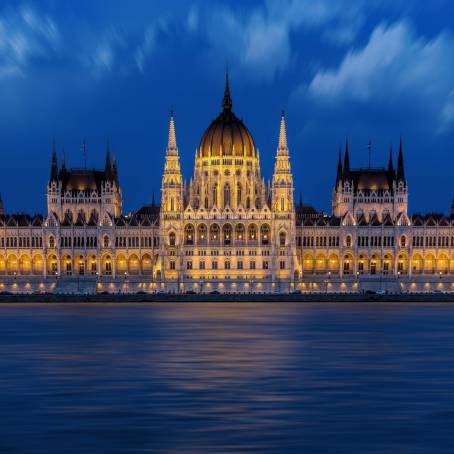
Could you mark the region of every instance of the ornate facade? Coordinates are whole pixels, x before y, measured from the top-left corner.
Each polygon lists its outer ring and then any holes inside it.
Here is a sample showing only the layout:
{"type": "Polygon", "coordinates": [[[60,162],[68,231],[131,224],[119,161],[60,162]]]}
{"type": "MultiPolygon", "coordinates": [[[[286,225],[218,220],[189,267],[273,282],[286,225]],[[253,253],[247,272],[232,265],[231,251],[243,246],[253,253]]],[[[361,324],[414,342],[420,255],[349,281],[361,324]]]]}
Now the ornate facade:
{"type": "Polygon", "coordinates": [[[332,196],[332,215],[322,213],[300,203],[294,203],[294,190],[284,112],[281,117],[274,169],[271,184],[266,184],[261,172],[259,151],[249,130],[233,112],[228,77],[226,83],[221,112],[207,128],[196,151],[194,173],[187,185],[184,181],[180,166],[174,119],[171,113],[162,184],[161,205],[153,203],[127,215],[122,213],[122,195],[117,166],[107,146],[104,170],[67,168],[64,162],[58,165],[55,148],[52,152],[50,175],[47,190],[47,214],[34,216],[5,214],[0,197],[0,292],[234,292],[357,292],[369,289],[387,291],[454,291],[454,200],[450,214],[408,215],[408,184],[405,176],[403,144],[401,140],[395,169],[391,150],[387,168],[351,168],[348,141],[343,154],[340,150],[332,196]]]}

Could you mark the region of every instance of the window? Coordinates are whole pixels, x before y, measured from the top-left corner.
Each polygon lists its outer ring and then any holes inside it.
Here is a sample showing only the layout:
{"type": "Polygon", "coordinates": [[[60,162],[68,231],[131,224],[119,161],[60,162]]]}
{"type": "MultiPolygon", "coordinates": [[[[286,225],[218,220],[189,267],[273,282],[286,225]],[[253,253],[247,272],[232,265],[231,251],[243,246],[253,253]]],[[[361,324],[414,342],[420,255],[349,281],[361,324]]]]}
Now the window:
{"type": "Polygon", "coordinates": [[[241,260],[237,262],[237,268],[240,270],[244,269],[243,268],[243,261],[241,260]]]}
{"type": "Polygon", "coordinates": [[[279,245],[281,246],[285,246],[286,242],[286,236],[285,232],[281,232],[279,235],[279,245]]]}
{"type": "Polygon", "coordinates": [[[352,238],[349,234],[346,239],[346,247],[351,247],[352,243],[352,238]]]}
{"type": "Polygon", "coordinates": [[[176,242],[176,236],[174,232],[171,232],[169,235],[169,245],[171,246],[175,246],[176,242]]]}
{"type": "Polygon", "coordinates": [[[191,260],[189,262],[188,260],[186,264],[186,268],[187,270],[191,270],[193,269],[193,265],[191,260]]]}
{"type": "Polygon", "coordinates": [[[174,270],[176,269],[175,262],[174,260],[171,260],[169,264],[170,270],[174,270]]]}
{"type": "Polygon", "coordinates": [[[230,206],[230,185],[227,183],[224,187],[224,207],[229,206],[230,206]]]}
{"type": "Polygon", "coordinates": [[[267,262],[266,260],[262,262],[262,268],[266,270],[270,269],[269,268],[269,265],[268,260],[267,262]]]}
{"type": "Polygon", "coordinates": [[[231,266],[230,261],[225,261],[224,266],[226,270],[230,270],[231,268],[231,266]]]}
{"type": "Polygon", "coordinates": [[[49,246],[50,248],[54,248],[55,246],[55,240],[53,236],[50,236],[49,239],[49,246]]]}
{"type": "Polygon", "coordinates": [[[406,238],[403,234],[403,236],[401,236],[401,247],[405,248],[406,246],[406,238]]]}
{"type": "Polygon", "coordinates": [[[251,270],[255,270],[256,268],[256,262],[254,261],[250,261],[250,268],[251,270]]]}
{"type": "Polygon", "coordinates": [[[109,246],[109,238],[106,234],[103,239],[103,246],[104,248],[108,248],[109,246]]]}
{"type": "Polygon", "coordinates": [[[218,268],[218,262],[216,261],[212,261],[212,268],[213,270],[217,270],[218,268]]]}
{"type": "Polygon", "coordinates": [[[201,270],[205,270],[205,261],[200,261],[199,264],[199,269],[201,270]]]}
{"type": "Polygon", "coordinates": [[[285,270],[285,261],[281,260],[280,263],[280,270],[285,270]]]}

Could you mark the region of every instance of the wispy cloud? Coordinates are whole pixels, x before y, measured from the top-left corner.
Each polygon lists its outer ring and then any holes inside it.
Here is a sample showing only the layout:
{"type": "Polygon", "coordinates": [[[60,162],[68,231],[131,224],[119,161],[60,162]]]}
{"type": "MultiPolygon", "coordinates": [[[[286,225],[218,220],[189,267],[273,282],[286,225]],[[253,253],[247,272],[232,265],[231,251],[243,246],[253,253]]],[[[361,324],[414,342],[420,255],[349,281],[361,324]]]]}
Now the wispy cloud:
{"type": "Polygon", "coordinates": [[[16,75],[24,76],[27,68],[32,60],[37,59],[44,59],[48,58],[56,51],[60,44],[60,34],[54,21],[46,15],[40,14],[32,8],[28,6],[23,6],[16,10],[6,10],[0,18],[0,77],[16,75]]]}
{"type": "Polygon", "coordinates": [[[137,48],[134,54],[134,58],[137,66],[140,71],[144,72],[146,64],[148,58],[152,53],[155,48],[158,44],[158,35],[167,31],[168,27],[168,23],[165,18],[161,18],[154,22],[147,27],[144,33],[142,41],[137,48]]]}
{"type": "Polygon", "coordinates": [[[229,7],[216,5],[202,10],[193,9],[188,20],[188,28],[193,32],[197,31],[205,36],[212,54],[217,57],[221,56],[239,68],[243,74],[249,74],[252,78],[270,81],[279,73],[291,67],[297,52],[291,38],[292,33],[300,29],[317,30],[327,27],[327,32],[321,34],[327,42],[345,45],[354,39],[363,22],[362,1],[354,3],[342,0],[335,3],[329,0],[268,0],[265,4],[254,8],[237,10],[229,7]]]}
{"type": "Polygon", "coordinates": [[[337,105],[342,102],[349,101],[365,103],[372,102],[398,103],[403,101],[427,113],[427,117],[437,115],[439,132],[445,131],[454,118],[453,104],[454,76],[454,64],[451,57],[454,44],[453,36],[443,32],[431,41],[416,36],[408,21],[402,20],[390,26],[382,24],[374,29],[367,43],[363,48],[349,50],[337,68],[329,69],[320,69],[315,75],[309,85],[300,87],[299,92],[306,92],[317,101],[337,105]]]}
{"type": "Polygon", "coordinates": [[[87,62],[93,71],[94,75],[99,76],[103,75],[106,72],[112,71],[117,60],[118,52],[126,46],[124,38],[113,28],[108,31],[96,37],[92,51],[89,53],[87,62]]]}

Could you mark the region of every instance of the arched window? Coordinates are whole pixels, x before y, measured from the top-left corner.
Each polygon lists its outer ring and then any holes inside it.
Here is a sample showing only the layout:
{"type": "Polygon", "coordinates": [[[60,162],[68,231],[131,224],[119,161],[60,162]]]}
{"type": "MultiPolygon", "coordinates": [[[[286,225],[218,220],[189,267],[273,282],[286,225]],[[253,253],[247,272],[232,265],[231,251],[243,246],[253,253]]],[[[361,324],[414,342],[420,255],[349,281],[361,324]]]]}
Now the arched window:
{"type": "Polygon", "coordinates": [[[217,201],[218,197],[217,198],[218,188],[216,182],[213,186],[212,195],[213,200],[213,204],[216,208],[217,207],[218,199],[217,201]]]}
{"type": "Polygon", "coordinates": [[[349,234],[346,238],[346,247],[351,247],[352,242],[352,238],[349,234]]]}
{"type": "Polygon", "coordinates": [[[104,248],[108,248],[109,246],[109,238],[106,234],[103,239],[103,246],[104,248]]]}
{"type": "Polygon", "coordinates": [[[407,236],[403,235],[401,237],[400,243],[401,241],[401,247],[405,248],[406,246],[406,237],[407,236]]]}
{"type": "Polygon", "coordinates": [[[170,211],[174,211],[174,198],[172,197],[170,201],[170,211]]]}
{"type": "Polygon", "coordinates": [[[175,246],[176,242],[176,236],[174,232],[171,232],[169,235],[169,245],[171,246],[175,246]]]}
{"type": "Polygon", "coordinates": [[[246,209],[250,209],[250,198],[249,195],[246,199],[246,209]]]}
{"type": "Polygon", "coordinates": [[[230,206],[230,186],[227,182],[224,187],[224,209],[226,206],[230,206]]]}
{"type": "Polygon", "coordinates": [[[205,197],[205,202],[204,203],[205,209],[208,209],[208,197],[205,197]]]}
{"type": "Polygon", "coordinates": [[[261,209],[261,202],[259,198],[256,198],[255,203],[255,208],[257,209],[261,209]]]}
{"type": "Polygon", "coordinates": [[[237,206],[240,206],[242,201],[242,190],[241,183],[237,183],[237,206]]]}
{"type": "Polygon", "coordinates": [[[49,239],[49,248],[54,248],[55,246],[55,238],[52,236],[50,236],[49,239]]]}
{"type": "Polygon", "coordinates": [[[236,227],[236,240],[240,241],[244,241],[245,239],[245,228],[243,224],[238,224],[236,227]]]}
{"type": "Polygon", "coordinates": [[[198,227],[198,243],[201,244],[206,243],[207,239],[207,228],[205,224],[200,224],[198,227]]]}
{"type": "Polygon", "coordinates": [[[279,237],[279,245],[281,246],[285,246],[286,242],[286,233],[284,232],[280,232],[279,237]]]}
{"type": "Polygon", "coordinates": [[[192,224],[188,224],[185,228],[185,244],[188,245],[193,245],[194,243],[194,228],[192,224]]]}
{"type": "Polygon", "coordinates": [[[270,228],[267,224],[263,224],[260,229],[261,235],[261,244],[264,245],[268,245],[270,241],[270,228]]]}
{"type": "Polygon", "coordinates": [[[231,225],[227,224],[223,226],[223,241],[224,245],[229,245],[231,244],[232,236],[232,229],[231,225]]]}
{"type": "Polygon", "coordinates": [[[219,225],[217,224],[212,224],[210,227],[210,241],[214,242],[218,242],[220,237],[220,232],[219,225]]]}
{"type": "Polygon", "coordinates": [[[256,225],[252,224],[248,226],[248,240],[251,241],[257,241],[257,229],[256,225]]]}
{"type": "Polygon", "coordinates": [[[285,209],[285,202],[284,198],[281,198],[281,211],[284,211],[285,209]]]}

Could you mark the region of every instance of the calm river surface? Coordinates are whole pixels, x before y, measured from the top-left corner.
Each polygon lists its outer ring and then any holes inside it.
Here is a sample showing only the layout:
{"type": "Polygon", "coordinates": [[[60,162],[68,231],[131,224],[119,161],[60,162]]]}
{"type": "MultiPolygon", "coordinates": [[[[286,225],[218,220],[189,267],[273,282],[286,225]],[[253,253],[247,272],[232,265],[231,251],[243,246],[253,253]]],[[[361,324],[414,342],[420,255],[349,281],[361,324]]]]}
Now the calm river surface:
{"type": "Polygon", "coordinates": [[[309,304],[255,303],[201,304],[167,303],[162,304],[29,304],[0,305],[0,452],[87,453],[153,452],[160,453],[393,453],[454,453],[454,304],[309,304]]]}

